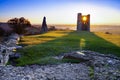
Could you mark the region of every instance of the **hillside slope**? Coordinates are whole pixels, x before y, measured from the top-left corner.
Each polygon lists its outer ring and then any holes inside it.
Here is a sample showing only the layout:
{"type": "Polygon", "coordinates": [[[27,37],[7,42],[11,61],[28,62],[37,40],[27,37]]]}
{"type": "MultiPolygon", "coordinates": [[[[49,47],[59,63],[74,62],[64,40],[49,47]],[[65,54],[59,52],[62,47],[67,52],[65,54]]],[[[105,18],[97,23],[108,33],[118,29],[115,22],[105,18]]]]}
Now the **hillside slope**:
{"type": "Polygon", "coordinates": [[[103,33],[100,33],[96,35],[96,33],[88,32],[83,32],[85,31],[80,32],[72,31],[53,31],[43,34],[39,35],[25,36],[24,36],[21,41],[20,44],[24,45],[28,45],[21,50],[18,51],[21,52],[22,56],[18,61],[19,61],[19,63],[18,65],[35,64],[51,64],[65,62],[63,61],[58,61],[52,58],[52,56],[56,56],[63,53],[79,50],[87,50],[94,51],[106,54],[113,54],[119,56],[120,56],[120,41],[119,43],[120,36],[115,37],[114,35],[107,34],[103,33]],[[109,35],[106,37],[106,36],[102,36],[102,34],[109,35]],[[110,38],[113,38],[112,36],[114,36],[114,38],[114,40],[110,39],[110,38]],[[105,38],[109,38],[109,39],[110,40],[107,40],[105,38]],[[100,34],[101,36],[100,38],[99,36],[100,34]],[[112,42],[112,41],[116,41],[114,42],[116,43],[112,42]]]}

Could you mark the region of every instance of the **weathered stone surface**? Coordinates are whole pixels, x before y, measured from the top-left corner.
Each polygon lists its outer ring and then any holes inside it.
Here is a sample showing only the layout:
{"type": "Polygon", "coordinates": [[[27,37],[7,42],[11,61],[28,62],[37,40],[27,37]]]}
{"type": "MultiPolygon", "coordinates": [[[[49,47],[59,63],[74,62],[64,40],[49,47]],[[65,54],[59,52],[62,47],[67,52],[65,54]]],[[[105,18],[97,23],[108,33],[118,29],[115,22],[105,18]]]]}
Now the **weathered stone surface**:
{"type": "Polygon", "coordinates": [[[66,63],[68,64],[53,65],[49,65],[43,66],[35,65],[23,67],[14,67],[12,66],[0,67],[0,80],[81,80],[79,79],[84,80],[90,80],[89,75],[89,70],[88,70],[89,68],[83,64],[70,64],[66,63]]]}
{"type": "Polygon", "coordinates": [[[20,36],[17,34],[11,34],[9,37],[9,39],[13,39],[19,41],[20,40],[20,36]]]}
{"type": "Polygon", "coordinates": [[[46,17],[44,17],[43,20],[41,29],[41,33],[47,32],[48,30],[46,21],[46,17]]]}
{"type": "Polygon", "coordinates": [[[21,57],[21,54],[19,53],[15,53],[8,56],[12,59],[17,59],[21,57]]]}
{"type": "MultiPolygon", "coordinates": [[[[81,54],[81,55],[90,57],[90,60],[86,61],[86,62],[70,64],[72,63],[66,63],[55,65],[47,65],[43,66],[37,65],[33,65],[21,67],[16,67],[8,65],[4,67],[2,66],[0,66],[0,80],[120,80],[120,61],[118,57],[110,55],[101,54],[96,52],[90,51],[83,51],[84,54],[82,54],[78,52],[77,53],[81,54]],[[91,58],[92,55],[92,60],[91,58]]],[[[60,60],[62,55],[63,57],[66,53],[56,57],[61,57],[59,58],[60,60]]],[[[71,55],[73,53],[72,51],[71,55]]],[[[68,54],[70,54],[69,52],[68,54]]]]}
{"type": "Polygon", "coordinates": [[[64,57],[62,58],[69,59],[73,59],[80,60],[80,62],[88,61],[92,59],[93,58],[86,55],[87,54],[77,51],[73,52],[64,54],[64,57]]]}
{"type": "Polygon", "coordinates": [[[10,55],[9,56],[9,62],[10,64],[16,66],[14,65],[18,64],[18,61],[15,60],[21,57],[21,54],[19,53],[15,53],[10,55]]]}
{"type": "Polygon", "coordinates": [[[19,35],[17,34],[13,34],[11,35],[4,41],[0,44],[0,66],[5,66],[7,63],[9,59],[9,55],[13,55],[14,54],[13,50],[20,48],[22,48],[22,46],[17,46],[16,44],[18,43],[19,39],[19,35]]]}
{"type": "MultiPolygon", "coordinates": [[[[85,63],[88,68],[89,66],[90,72],[89,70],[90,77],[89,75],[90,79],[91,80],[120,80],[120,58],[110,54],[106,55],[108,54],[102,54],[97,52],[89,51],[81,51],[83,52],[79,54],[78,55],[79,51],[73,51],[75,52],[65,53],[63,54],[58,56],[52,57],[55,59],[56,59],[60,60],[65,58],[70,59],[85,60],[87,59],[88,60],[84,62],[83,60],[82,64],[85,63]]],[[[78,64],[81,64],[81,60],[80,63],[78,64]]]]}
{"type": "Polygon", "coordinates": [[[9,59],[9,54],[13,54],[12,50],[7,47],[8,46],[2,45],[0,43],[0,66],[5,66],[9,59]]]}

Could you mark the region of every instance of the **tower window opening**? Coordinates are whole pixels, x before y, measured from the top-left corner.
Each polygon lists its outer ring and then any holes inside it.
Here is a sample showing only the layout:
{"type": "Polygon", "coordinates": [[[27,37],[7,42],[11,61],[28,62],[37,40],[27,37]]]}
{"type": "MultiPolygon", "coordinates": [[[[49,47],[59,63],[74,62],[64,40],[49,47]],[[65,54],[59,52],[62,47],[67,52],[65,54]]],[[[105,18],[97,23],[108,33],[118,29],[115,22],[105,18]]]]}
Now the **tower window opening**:
{"type": "Polygon", "coordinates": [[[82,19],[85,23],[87,21],[87,17],[85,16],[84,15],[82,19]]]}

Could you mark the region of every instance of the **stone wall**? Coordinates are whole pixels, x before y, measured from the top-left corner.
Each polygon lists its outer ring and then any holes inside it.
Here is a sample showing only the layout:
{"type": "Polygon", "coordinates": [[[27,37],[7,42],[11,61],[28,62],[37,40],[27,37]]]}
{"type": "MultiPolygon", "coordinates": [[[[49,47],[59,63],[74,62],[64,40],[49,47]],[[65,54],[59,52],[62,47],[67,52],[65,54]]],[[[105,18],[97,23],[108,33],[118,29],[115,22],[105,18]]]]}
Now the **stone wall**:
{"type": "Polygon", "coordinates": [[[77,18],[77,31],[90,31],[90,14],[86,15],[82,15],[82,13],[78,13],[77,18]],[[85,18],[85,19],[84,20],[84,18],[85,18]]]}

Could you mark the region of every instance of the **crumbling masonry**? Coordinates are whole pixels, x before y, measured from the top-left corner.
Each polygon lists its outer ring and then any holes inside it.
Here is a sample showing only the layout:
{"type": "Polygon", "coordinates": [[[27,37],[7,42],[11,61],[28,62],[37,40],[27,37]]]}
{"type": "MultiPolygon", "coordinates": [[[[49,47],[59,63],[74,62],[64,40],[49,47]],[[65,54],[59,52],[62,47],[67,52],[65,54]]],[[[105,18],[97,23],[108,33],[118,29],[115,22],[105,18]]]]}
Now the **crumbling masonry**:
{"type": "Polygon", "coordinates": [[[90,31],[90,14],[86,15],[82,15],[82,13],[78,13],[77,18],[77,31],[90,31]]]}

